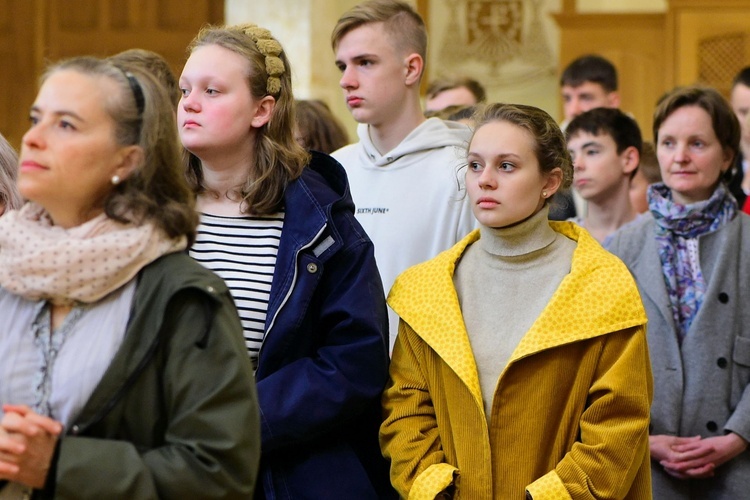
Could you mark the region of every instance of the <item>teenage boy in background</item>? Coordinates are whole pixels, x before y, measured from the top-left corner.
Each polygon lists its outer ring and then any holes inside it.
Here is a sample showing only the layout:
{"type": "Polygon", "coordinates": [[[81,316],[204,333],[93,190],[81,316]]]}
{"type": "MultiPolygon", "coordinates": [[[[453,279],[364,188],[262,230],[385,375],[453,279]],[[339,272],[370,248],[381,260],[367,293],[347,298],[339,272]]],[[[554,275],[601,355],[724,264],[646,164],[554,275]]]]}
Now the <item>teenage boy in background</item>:
{"type": "Polygon", "coordinates": [[[574,171],[574,188],[587,203],[587,213],[582,217],[577,217],[575,221],[590,232],[599,242],[604,243],[610,235],[623,225],[635,219],[638,214],[632,205],[629,193],[631,181],[638,167],[642,148],[642,137],[638,126],[634,119],[617,109],[605,108],[596,108],[575,117],[566,128],[568,147],[573,161],[574,171]]]}
{"type": "MultiPolygon", "coordinates": [[[[582,113],[599,107],[610,108],[619,108],[620,98],[618,91],[618,77],[616,68],[608,59],[592,54],[579,57],[567,65],[561,75],[560,81],[561,95],[563,103],[564,119],[561,127],[564,131],[572,119],[582,113]]],[[[564,190],[557,192],[551,203],[550,218],[554,220],[563,220],[574,217],[586,217],[586,203],[575,190],[564,190]]]]}

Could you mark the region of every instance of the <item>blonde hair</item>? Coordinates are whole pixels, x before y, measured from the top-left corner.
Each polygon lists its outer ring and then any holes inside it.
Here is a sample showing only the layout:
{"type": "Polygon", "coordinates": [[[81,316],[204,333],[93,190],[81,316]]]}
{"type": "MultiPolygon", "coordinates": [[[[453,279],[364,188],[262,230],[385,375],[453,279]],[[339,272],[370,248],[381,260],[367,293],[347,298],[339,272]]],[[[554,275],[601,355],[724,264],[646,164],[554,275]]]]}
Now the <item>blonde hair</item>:
{"type": "Polygon", "coordinates": [[[137,145],[143,151],[143,161],[128,177],[114,187],[104,201],[104,210],[107,216],[120,222],[141,223],[145,220],[152,221],[169,236],[174,238],[185,235],[190,243],[194,240],[198,219],[195,209],[195,199],[185,180],[180,161],[180,148],[174,111],[163,85],[150,75],[135,67],[130,68],[128,72],[109,61],[90,57],[78,57],[60,62],[50,67],[42,77],[42,82],[55,72],[66,70],[97,78],[105,78],[116,83],[119,91],[108,96],[103,106],[115,124],[115,140],[121,145],[137,145]]]}
{"type": "Polygon", "coordinates": [[[407,3],[397,0],[369,0],[354,7],[342,15],[335,26],[331,36],[331,43],[334,50],[336,50],[342,38],[351,31],[363,25],[381,22],[389,39],[393,41],[395,47],[399,53],[416,52],[426,61],[427,54],[427,34],[424,22],[419,14],[407,3]]]}
{"type": "Polygon", "coordinates": [[[4,210],[17,209],[22,205],[23,200],[17,188],[16,184],[18,168],[18,157],[16,152],[7,140],[0,133],[0,203],[2,203],[4,210]]]}
{"type": "MultiPolygon", "coordinates": [[[[278,41],[274,39],[269,31],[252,24],[229,26],[207,26],[202,29],[188,47],[189,54],[203,46],[216,45],[236,53],[247,60],[249,68],[248,75],[249,91],[254,99],[258,100],[271,95],[276,101],[270,120],[257,131],[254,147],[255,157],[248,167],[248,175],[243,185],[238,188],[237,196],[245,213],[265,215],[277,212],[282,207],[284,191],[289,182],[300,176],[309,159],[309,154],[294,139],[295,105],[292,89],[291,68],[286,55],[278,41]]],[[[184,155],[187,168],[188,179],[197,195],[208,191],[203,181],[202,166],[199,158],[186,150],[184,155]]]]}

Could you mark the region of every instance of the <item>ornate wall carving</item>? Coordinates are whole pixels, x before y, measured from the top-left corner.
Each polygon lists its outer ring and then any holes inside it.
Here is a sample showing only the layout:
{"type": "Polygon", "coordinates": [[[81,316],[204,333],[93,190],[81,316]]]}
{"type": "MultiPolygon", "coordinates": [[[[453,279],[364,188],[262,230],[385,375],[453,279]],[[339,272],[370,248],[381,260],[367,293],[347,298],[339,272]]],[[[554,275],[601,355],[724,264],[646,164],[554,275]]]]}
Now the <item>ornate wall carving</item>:
{"type": "Polygon", "coordinates": [[[437,0],[429,3],[430,49],[427,69],[430,79],[442,75],[465,75],[477,79],[487,87],[489,99],[493,101],[511,101],[535,105],[557,115],[557,87],[556,83],[557,59],[557,28],[551,20],[549,14],[559,8],[559,2],[548,0],[437,0]]]}

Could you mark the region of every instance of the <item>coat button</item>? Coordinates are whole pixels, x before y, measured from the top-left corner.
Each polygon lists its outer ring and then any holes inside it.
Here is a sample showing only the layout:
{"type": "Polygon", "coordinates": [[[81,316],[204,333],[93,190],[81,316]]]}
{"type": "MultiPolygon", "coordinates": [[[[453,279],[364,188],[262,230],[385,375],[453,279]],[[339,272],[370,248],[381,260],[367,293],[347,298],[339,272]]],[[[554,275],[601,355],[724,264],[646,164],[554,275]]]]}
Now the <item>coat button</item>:
{"type": "Polygon", "coordinates": [[[210,293],[214,293],[215,290],[214,287],[209,285],[208,287],[207,285],[207,291],[210,293]]]}
{"type": "Polygon", "coordinates": [[[717,366],[723,369],[727,367],[728,363],[726,358],[722,357],[721,357],[717,359],[717,366]]]}
{"type": "Polygon", "coordinates": [[[318,267],[317,264],[313,263],[309,263],[308,265],[307,263],[307,271],[312,274],[317,272],[318,271],[318,267]]]}
{"type": "Polygon", "coordinates": [[[707,421],[706,428],[711,432],[715,432],[718,428],[717,424],[713,421],[709,421],[708,423],[707,421]]]}
{"type": "Polygon", "coordinates": [[[718,300],[723,304],[724,304],[728,303],[729,299],[728,293],[722,292],[718,294],[718,300]]]}

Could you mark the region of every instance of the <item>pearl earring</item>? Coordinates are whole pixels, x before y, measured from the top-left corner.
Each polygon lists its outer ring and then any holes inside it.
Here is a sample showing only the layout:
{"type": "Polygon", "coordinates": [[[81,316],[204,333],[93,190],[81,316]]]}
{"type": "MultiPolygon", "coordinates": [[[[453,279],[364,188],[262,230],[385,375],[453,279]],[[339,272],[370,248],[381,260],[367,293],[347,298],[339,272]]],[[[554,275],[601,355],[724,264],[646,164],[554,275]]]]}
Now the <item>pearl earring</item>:
{"type": "Polygon", "coordinates": [[[542,197],[546,199],[547,197],[547,192],[545,191],[542,192],[542,197]]]}
{"type": "Polygon", "coordinates": [[[113,175],[111,179],[111,183],[114,185],[118,185],[121,181],[120,177],[117,175],[113,175]]]}

